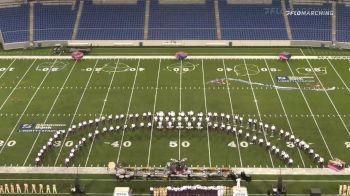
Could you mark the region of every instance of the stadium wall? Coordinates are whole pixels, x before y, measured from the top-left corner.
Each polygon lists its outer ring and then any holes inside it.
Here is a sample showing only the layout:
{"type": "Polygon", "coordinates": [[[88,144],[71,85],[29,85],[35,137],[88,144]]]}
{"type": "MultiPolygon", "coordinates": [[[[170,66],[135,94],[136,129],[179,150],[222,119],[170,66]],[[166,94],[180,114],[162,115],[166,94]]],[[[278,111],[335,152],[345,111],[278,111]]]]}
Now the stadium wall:
{"type": "Polygon", "coordinates": [[[3,46],[4,42],[4,41],[1,30],[0,31],[0,42],[3,46]]]}
{"type": "Polygon", "coordinates": [[[31,45],[29,41],[25,42],[21,42],[9,43],[4,43],[3,46],[4,50],[22,49],[25,49],[30,47],[31,45]]]}
{"type": "MultiPolygon", "coordinates": [[[[34,47],[38,48],[43,47],[51,47],[60,45],[77,46],[109,47],[143,47],[141,46],[150,47],[254,47],[252,46],[270,47],[332,47],[333,43],[330,41],[313,41],[281,40],[57,40],[38,41],[30,42],[4,43],[0,31],[0,40],[3,44],[4,50],[18,49],[25,48],[34,47]]],[[[350,43],[346,43],[335,43],[338,48],[350,49],[350,43]]]]}
{"type": "Polygon", "coordinates": [[[335,47],[343,49],[350,49],[350,43],[340,42],[336,43],[336,46],[335,47]]]}

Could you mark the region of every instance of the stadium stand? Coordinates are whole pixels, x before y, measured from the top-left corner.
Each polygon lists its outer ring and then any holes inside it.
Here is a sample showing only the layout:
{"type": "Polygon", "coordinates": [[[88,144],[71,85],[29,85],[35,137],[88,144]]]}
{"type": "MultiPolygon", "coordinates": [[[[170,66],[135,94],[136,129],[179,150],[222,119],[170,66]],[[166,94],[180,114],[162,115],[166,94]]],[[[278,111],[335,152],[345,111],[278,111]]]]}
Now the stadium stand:
{"type": "Polygon", "coordinates": [[[149,34],[149,39],[154,40],[211,40],[216,39],[216,26],[215,21],[214,6],[213,1],[207,1],[202,4],[162,4],[154,0],[151,2],[150,11],[149,34]]]}
{"type": "Polygon", "coordinates": [[[337,7],[337,20],[336,24],[337,28],[337,41],[344,42],[350,42],[350,4],[338,4],[337,7]]]}
{"type": "MultiPolygon", "coordinates": [[[[34,41],[43,40],[142,40],[146,39],[153,40],[214,40],[218,39],[227,40],[290,40],[315,40],[332,41],[332,15],[302,15],[290,14],[285,18],[281,9],[285,7],[280,0],[259,0],[253,1],[231,0],[219,0],[218,6],[211,0],[175,1],[171,0],[167,3],[163,0],[150,0],[149,13],[145,13],[146,7],[146,0],[135,0],[129,1],[117,0],[113,1],[103,0],[85,0],[81,10],[78,15],[79,0],[68,1],[62,0],[55,4],[49,3],[34,2],[34,41]],[[290,31],[286,27],[289,23],[290,31]],[[145,21],[148,22],[145,30],[145,21]]],[[[0,4],[0,28],[5,43],[9,43],[29,41],[33,38],[30,23],[30,5],[18,2],[14,4],[0,4]]],[[[343,42],[350,41],[350,5],[343,0],[337,4],[336,24],[337,40],[343,42]]],[[[285,0],[286,10],[306,11],[311,10],[332,11],[332,4],[324,0],[285,0]]]]}
{"type": "Polygon", "coordinates": [[[279,0],[275,0],[271,3],[253,4],[229,4],[225,1],[220,1],[219,3],[222,37],[225,40],[287,40],[288,38],[283,16],[282,14],[277,11],[281,9],[281,4],[279,0]],[[272,9],[275,12],[271,12],[272,9]]]}
{"type": "Polygon", "coordinates": [[[143,40],[143,36],[145,9],[145,0],[140,0],[135,4],[95,4],[91,1],[85,1],[84,8],[82,14],[78,32],[77,37],[78,40],[143,40]]]}
{"type": "MultiPolygon", "coordinates": [[[[311,15],[295,14],[291,14],[288,16],[292,32],[292,36],[294,40],[316,40],[331,41],[332,39],[331,32],[332,26],[332,16],[328,14],[322,15],[311,15]]],[[[331,3],[324,3],[320,5],[320,3],[314,4],[316,3],[307,4],[304,2],[300,3],[295,3],[293,6],[294,9],[291,9],[290,5],[292,4],[288,3],[287,4],[287,9],[297,11],[331,11],[332,7],[331,3]]]]}
{"type": "Polygon", "coordinates": [[[29,40],[29,6],[28,4],[20,5],[14,4],[16,5],[11,5],[11,7],[0,7],[0,28],[3,35],[4,42],[7,43],[17,42],[21,42],[29,40]]]}
{"type": "Polygon", "coordinates": [[[79,6],[74,6],[72,3],[68,4],[48,4],[36,3],[34,8],[35,16],[34,28],[35,30],[34,36],[34,40],[71,40],[72,36],[75,20],[77,13],[77,7],[79,6]]]}

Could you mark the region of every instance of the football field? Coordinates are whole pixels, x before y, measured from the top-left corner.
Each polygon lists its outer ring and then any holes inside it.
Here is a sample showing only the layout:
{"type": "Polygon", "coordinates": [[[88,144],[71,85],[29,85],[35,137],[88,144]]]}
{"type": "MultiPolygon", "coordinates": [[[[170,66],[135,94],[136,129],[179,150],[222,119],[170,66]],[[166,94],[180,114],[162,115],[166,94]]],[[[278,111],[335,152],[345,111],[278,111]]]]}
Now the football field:
{"type": "MultiPolygon", "coordinates": [[[[293,167],[308,168],[317,166],[312,156],[278,136],[280,128],[289,132],[305,142],[327,161],[336,157],[350,163],[350,77],[350,60],[346,58],[324,57],[296,58],[288,62],[282,62],[268,56],[248,56],[191,58],[183,61],[179,61],[166,57],[134,56],[126,58],[90,57],[80,61],[73,61],[68,58],[33,56],[31,60],[20,57],[8,59],[4,57],[0,61],[0,166],[33,166],[38,152],[54,133],[26,131],[26,127],[35,124],[47,124],[66,130],[73,125],[105,116],[120,114],[125,115],[148,112],[155,113],[159,111],[170,112],[188,111],[234,115],[238,114],[244,118],[243,126],[236,125],[231,118],[231,124],[243,130],[243,137],[220,130],[215,130],[205,127],[201,130],[173,129],[171,130],[152,128],[122,129],[113,133],[108,133],[88,142],[73,161],[73,166],[90,167],[105,166],[111,161],[133,166],[164,166],[172,158],[177,159],[188,158],[188,165],[212,167],[243,167],[270,168],[287,167],[284,161],[263,147],[245,139],[245,134],[255,135],[289,154],[294,161],[293,167]],[[251,129],[247,123],[249,117],[276,127],[276,134],[251,129]]],[[[75,134],[66,134],[59,140],[54,142],[53,149],[44,157],[43,166],[64,166],[64,160],[69,154],[71,149],[83,137],[88,137],[88,133],[95,129],[78,130],[75,134]]],[[[130,125],[130,119],[125,118],[121,125],[126,124],[130,125]]],[[[118,125],[113,121],[107,128],[118,125]]]]}

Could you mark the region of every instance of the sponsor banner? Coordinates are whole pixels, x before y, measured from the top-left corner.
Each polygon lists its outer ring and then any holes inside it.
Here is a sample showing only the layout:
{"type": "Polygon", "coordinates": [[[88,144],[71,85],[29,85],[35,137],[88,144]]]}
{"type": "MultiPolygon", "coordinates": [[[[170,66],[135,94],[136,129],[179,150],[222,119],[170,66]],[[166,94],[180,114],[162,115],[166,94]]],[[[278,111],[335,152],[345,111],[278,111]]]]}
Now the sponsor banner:
{"type": "Polygon", "coordinates": [[[277,81],[280,82],[289,82],[306,83],[311,83],[315,82],[315,80],[313,76],[277,76],[277,81]]]}
{"type": "Polygon", "coordinates": [[[42,124],[32,123],[29,123],[25,124],[20,124],[19,129],[18,127],[18,132],[30,133],[45,132],[52,133],[58,131],[64,130],[66,126],[66,124],[42,124]]]}

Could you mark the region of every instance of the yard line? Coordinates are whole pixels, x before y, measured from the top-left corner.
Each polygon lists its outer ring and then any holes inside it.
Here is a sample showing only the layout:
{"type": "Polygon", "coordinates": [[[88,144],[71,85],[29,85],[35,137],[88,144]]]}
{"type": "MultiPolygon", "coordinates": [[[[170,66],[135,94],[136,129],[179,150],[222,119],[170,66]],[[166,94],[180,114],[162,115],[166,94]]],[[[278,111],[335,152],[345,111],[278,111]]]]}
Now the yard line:
{"type": "MultiPolygon", "coordinates": [[[[229,84],[226,81],[226,86],[229,97],[230,105],[231,113],[233,119],[234,114],[232,102],[230,90],[229,84]]],[[[238,137],[237,133],[235,133],[237,146],[238,151],[240,160],[240,164],[242,168],[243,166],[243,164],[241,155],[240,148],[238,144],[239,144],[238,137]]],[[[224,72],[226,80],[228,80],[226,68],[225,61],[223,58],[223,64],[224,72]]]]}
{"type": "MultiPolygon", "coordinates": [[[[60,96],[62,91],[63,91],[64,87],[66,84],[73,70],[74,69],[77,62],[76,60],[72,67],[64,82],[61,87],[61,88],[54,101],[45,119],[43,124],[47,124],[46,123],[53,109],[56,104],[57,101],[60,96]]],[[[23,164],[24,167],[25,165],[26,164],[28,159],[31,154],[34,147],[38,139],[41,134],[41,132],[40,131],[37,135],[37,136],[33,144],[32,145],[30,150],[23,164]]]]}
{"type": "MultiPolygon", "coordinates": [[[[108,89],[103,102],[103,107],[102,105],[101,111],[99,115],[99,118],[101,118],[103,114],[104,109],[107,101],[108,97],[112,84],[114,80],[114,75],[115,77],[116,70],[119,64],[119,60],[118,58],[114,71],[112,75],[111,81],[110,81],[108,89]]],[[[89,159],[93,145],[94,145],[95,137],[93,137],[93,139],[89,149],[85,164],[85,168],[86,167],[89,160],[89,159]]]]}
{"type": "MultiPolygon", "coordinates": [[[[159,61],[158,70],[157,79],[156,88],[155,88],[156,90],[154,98],[155,102],[154,100],[153,110],[153,114],[155,113],[155,112],[157,101],[158,88],[159,82],[160,70],[161,62],[161,58],[159,61]]],[[[152,122],[151,130],[149,146],[148,155],[147,163],[147,167],[149,167],[150,158],[152,143],[153,133],[154,127],[154,123],[153,123],[152,122]]],[[[153,116],[152,121],[154,122],[154,117],[155,116],[153,116]]]]}
{"type": "Polygon", "coordinates": [[[22,76],[20,80],[18,81],[16,85],[12,90],[11,92],[7,97],[0,107],[0,112],[7,101],[12,95],[13,93],[17,88],[23,79],[27,74],[34,64],[35,64],[36,60],[34,60],[32,64],[30,66],[22,76]]]}
{"type": "MultiPolygon", "coordinates": [[[[78,110],[80,106],[82,100],[84,96],[86,91],[89,88],[87,88],[90,83],[91,79],[99,60],[97,60],[92,70],[88,80],[86,84],[83,92],[81,96],[77,106],[75,110],[74,114],[70,123],[69,127],[71,127],[73,123],[76,116],[78,110]]],[[[56,166],[57,163],[61,153],[66,140],[68,136],[68,131],[67,131],[63,141],[61,144],[61,146],[58,154],[55,160],[54,166],[56,166]]]]}
{"type": "Polygon", "coordinates": [[[12,65],[16,60],[17,59],[14,59],[5,70],[6,71],[2,71],[4,72],[0,75],[0,79],[4,76],[2,75],[6,75],[4,74],[9,70],[12,65]]]}
{"type": "MultiPolygon", "coordinates": [[[[254,100],[260,122],[262,121],[261,115],[257,99],[255,93],[251,80],[248,70],[248,69],[245,59],[243,59],[246,70],[246,71],[250,85],[254,100]]],[[[271,152],[269,151],[268,150],[270,159],[273,169],[274,167],[274,163],[272,159],[271,152]]],[[[268,142],[265,131],[263,131],[263,135],[264,135],[265,142],[268,142]]]]}
{"type": "MultiPolygon", "coordinates": [[[[44,82],[51,71],[52,67],[53,67],[57,60],[57,58],[52,64],[44,77],[34,93],[29,101],[21,115],[13,128],[10,134],[6,140],[0,151],[0,155],[2,153],[4,148],[14,132],[19,123],[22,119],[22,118],[30,105],[40,88],[44,82]]],[[[33,65],[35,61],[34,61],[32,65],[33,65]]]]}
{"type": "MultiPolygon", "coordinates": [[[[203,93],[205,105],[205,111],[206,115],[208,113],[207,106],[206,92],[205,77],[204,78],[205,74],[203,63],[204,65],[203,58],[202,61],[202,71],[203,87],[203,93]]],[[[213,167],[210,165],[212,165],[211,160],[211,153],[210,142],[209,129],[207,124],[206,128],[207,126],[206,132],[207,130],[207,134],[208,148],[209,163],[209,167],[213,167]]]]}
{"type": "MultiPolygon", "coordinates": [[[[307,106],[312,117],[317,128],[320,135],[321,136],[324,143],[331,158],[334,159],[332,154],[325,139],[321,130],[318,124],[314,114],[305,96],[303,91],[301,89],[299,83],[296,83],[298,87],[307,106]]],[[[292,74],[292,76],[296,76],[295,75],[288,61],[286,61],[287,64],[289,69],[292,74]]]]}
{"type": "MultiPolygon", "coordinates": [[[[340,114],[338,110],[333,101],[329,95],[329,94],[325,89],[324,91],[330,102],[337,114],[342,123],[342,124],[347,132],[350,137],[350,132],[346,124],[340,114]]],[[[307,59],[306,61],[308,62],[309,66],[311,69],[313,73],[314,74],[324,90],[325,88],[322,82],[313,68],[309,60],[307,59]]]]}
{"type": "MultiPolygon", "coordinates": [[[[293,129],[289,120],[289,118],[284,106],[284,105],[278,90],[277,89],[276,87],[275,90],[277,94],[278,98],[283,110],[285,116],[289,127],[292,134],[294,135],[293,129]]],[[[276,84],[273,78],[272,74],[270,70],[270,68],[266,60],[264,60],[266,65],[271,79],[275,87],[276,85],[276,84]]],[[[299,148],[297,148],[298,152],[302,162],[303,166],[304,168],[305,166],[304,160],[302,156],[299,148]]]]}
{"type": "MultiPolygon", "coordinates": [[[[129,100],[126,116],[124,124],[128,123],[127,122],[128,117],[130,109],[132,99],[135,85],[138,73],[140,62],[141,59],[139,59],[138,62],[135,75],[132,88],[129,100]]],[[[117,163],[119,163],[119,160],[121,152],[122,145],[124,138],[125,132],[125,128],[123,128],[122,136],[119,148],[117,160],[117,163]]]]}
{"type": "Polygon", "coordinates": [[[350,90],[346,83],[345,83],[343,79],[339,74],[337,70],[336,70],[334,66],[330,61],[328,58],[327,60],[337,75],[342,82],[344,86],[345,86],[347,91],[350,93],[350,90]]]}
{"type": "Polygon", "coordinates": [[[304,57],[305,56],[306,56],[301,47],[300,50],[304,57]]]}
{"type": "MultiPolygon", "coordinates": [[[[181,112],[182,108],[182,72],[183,66],[183,62],[181,59],[180,66],[180,76],[179,97],[179,112],[181,112]]],[[[179,128],[178,133],[178,147],[179,145],[178,152],[178,160],[182,159],[181,158],[181,131],[179,128]]]]}

